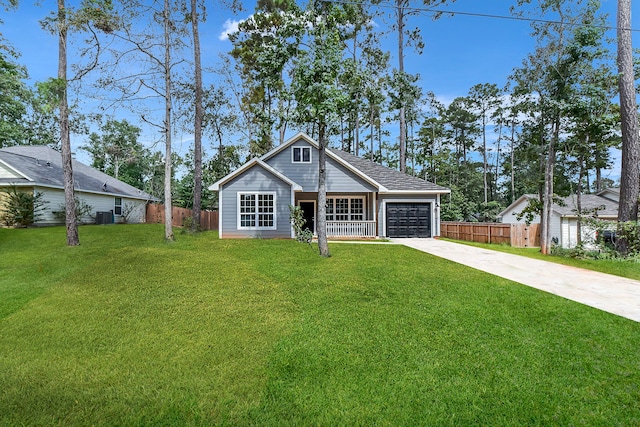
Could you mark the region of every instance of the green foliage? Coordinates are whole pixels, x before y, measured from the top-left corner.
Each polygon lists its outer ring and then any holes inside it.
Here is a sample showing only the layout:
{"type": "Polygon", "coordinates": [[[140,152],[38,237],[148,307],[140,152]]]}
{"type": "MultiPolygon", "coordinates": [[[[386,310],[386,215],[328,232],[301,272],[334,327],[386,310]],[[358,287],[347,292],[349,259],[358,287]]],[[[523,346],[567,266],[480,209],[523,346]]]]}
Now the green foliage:
{"type": "Polygon", "coordinates": [[[44,208],[48,202],[44,200],[44,194],[39,192],[23,191],[14,186],[8,188],[4,193],[0,191],[0,222],[6,226],[15,227],[26,227],[34,224],[37,220],[41,218],[44,208]]]}
{"type": "MultiPolygon", "coordinates": [[[[213,156],[207,160],[203,160],[203,183],[208,184],[203,186],[201,204],[203,210],[211,210],[218,207],[218,193],[208,190],[207,186],[217,181],[241,166],[240,151],[240,147],[236,146],[223,146],[222,151],[216,150],[213,156]]],[[[174,186],[174,205],[185,208],[191,209],[193,205],[194,178],[193,171],[193,154],[191,151],[184,160],[184,165],[187,171],[174,186]]]]}
{"type": "Polygon", "coordinates": [[[296,238],[298,242],[311,244],[313,237],[313,231],[306,227],[306,220],[304,217],[304,213],[300,206],[295,206],[289,205],[290,215],[290,223],[292,224],[296,238]]]}
{"type": "Polygon", "coordinates": [[[617,223],[617,239],[624,239],[626,242],[626,247],[627,251],[626,256],[630,258],[636,258],[640,257],[640,222],[636,221],[627,221],[617,223]]]}
{"type": "Polygon", "coordinates": [[[21,143],[24,139],[23,134],[26,130],[24,119],[27,112],[26,106],[30,97],[30,93],[24,81],[28,76],[25,68],[18,65],[11,60],[12,51],[4,52],[0,38],[0,148],[21,143]]]}
{"type": "Polygon", "coordinates": [[[91,166],[109,175],[140,189],[144,188],[148,173],[147,169],[151,152],[138,141],[142,129],[131,124],[125,119],[120,121],[113,119],[108,119],[100,128],[101,134],[94,132],[90,134],[88,144],[79,147],[91,155],[92,161],[91,166]]]}

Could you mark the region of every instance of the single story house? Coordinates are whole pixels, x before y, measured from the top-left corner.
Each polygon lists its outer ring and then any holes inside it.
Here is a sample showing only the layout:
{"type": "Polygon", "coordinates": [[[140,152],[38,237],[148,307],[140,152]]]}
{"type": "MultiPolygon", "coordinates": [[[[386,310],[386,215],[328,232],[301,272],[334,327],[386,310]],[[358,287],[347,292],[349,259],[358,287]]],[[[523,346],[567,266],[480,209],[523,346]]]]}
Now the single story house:
{"type": "Polygon", "coordinates": [[[326,175],[327,204],[323,207],[317,206],[318,178],[318,144],[307,135],[300,133],[259,158],[254,158],[233,172],[211,185],[208,189],[219,192],[219,238],[265,237],[274,238],[291,238],[296,237],[290,221],[289,206],[299,206],[304,213],[308,229],[317,233],[316,213],[319,208],[326,209],[327,221],[327,235],[331,238],[420,237],[432,237],[440,235],[440,196],[451,190],[418,178],[407,175],[343,151],[327,148],[326,175]]]}
{"type": "MultiPolygon", "coordinates": [[[[576,246],[578,241],[577,226],[577,195],[571,195],[563,199],[563,206],[553,203],[551,211],[551,221],[550,228],[552,240],[563,248],[572,248],[576,246]]],[[[582,210],[587,217],[596,214],[599,219],[617,221],[619,198],[619,188],[609,188],[594,194],[582,194],[581,199],[582,210]]],[[[537,200],[539,196],[534,194],[525,194],[519,198],[498,215],[499,220],[504,223],[525,223],[525,217],[518,220],[516,216],[527,206],[530,199],[537,200]]],[[[594,239],[594,230],[584,226],[581,229],[582,242],[587,242],[594,239]]],[[[540,223],[540,218],[537,214],[533,219],[532,223],[540,223]]]]}
{"type": "MultiPolygon", "coordinates": [[[[20,190],[43,193],[44,204],[40,217],[34,225],[56,225],[64,223],[64,186],[61,154],[46,146],[13,146],[0,149],[0,193],[14,186],[20,190]]],[[[91,213],[78,219],[80,223],[94,223],[98,217],[103,222],[145,223],[146,205],[148,201],[155,200],[152,196],[134,187],[75,160],[72,162],[76,198],[91,208],[91,213]]]]}

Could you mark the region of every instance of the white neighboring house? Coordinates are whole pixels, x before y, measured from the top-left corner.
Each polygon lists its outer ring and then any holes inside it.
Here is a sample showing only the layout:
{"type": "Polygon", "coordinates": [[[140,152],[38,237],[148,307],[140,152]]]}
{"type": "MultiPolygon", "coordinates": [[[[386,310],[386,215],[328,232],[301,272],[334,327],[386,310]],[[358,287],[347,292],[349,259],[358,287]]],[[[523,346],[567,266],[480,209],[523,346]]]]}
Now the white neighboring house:
{"type": "MultiPolygon", "coordinates": [[[[577,244],[577,220],[576,195],[571,195],[563,199],[565,207],[554,203],[551,212],[551,222],[550,227],[552,240],[563,248],[574,248],[577,244]]],[[[617,221],[619,198],[619,188],[608,188],[596,194],[582,194],[581,199],[582,210],[588,217],[597,209],[597,218],[604,220],[617,221]]],[[[516,215],[521,212],[527,206],[530,199],[538,200],[538,195],[532,194],[525,194],[515,201],[498,215],[498,219],[503,223],[525,223],[525,217],[518,220],[516,215]]],[[[581,231],[582,241],[586,243],[594,239],[594,230],[583,225],[581,231]]],[[[531,223],[540,223],[540,218],[537,214],[533,219],[531,223]]]]}
{"type": "MultiPolygon", "coordinates": [[[[13,186],[21,190],[42,193],[45,204],[39,218],[34,225],[57,225],[65,223],[59,212],[64,212],[64,189],[62,163],[60,153],[46,146],[14,146],[0,149],[0,193],[13,186]]],[[[73,159],[74,186],[76,197],[91,207],[91,214],[78,218],[80,223],[94,223],[97,217],[108,218],[114,222],[143,223],[145,219],[147,202],[155,200],[152,196],[134,187],[73,159]]]]}

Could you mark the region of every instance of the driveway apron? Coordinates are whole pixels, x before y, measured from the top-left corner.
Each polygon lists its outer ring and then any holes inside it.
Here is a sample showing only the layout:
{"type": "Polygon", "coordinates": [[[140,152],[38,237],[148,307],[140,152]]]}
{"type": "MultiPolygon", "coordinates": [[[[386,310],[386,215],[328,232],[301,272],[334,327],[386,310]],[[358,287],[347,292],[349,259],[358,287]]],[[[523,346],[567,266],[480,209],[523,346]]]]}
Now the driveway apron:
{"type": "Polygon", "coordinates": [[[633,280],[616,276],[511,254],[504,253],[436,239],[409,239],[393,239],[394,243],[400,244],[483,271],[578,302],[595,308],[640,322],[640,281],[633,280]]]}

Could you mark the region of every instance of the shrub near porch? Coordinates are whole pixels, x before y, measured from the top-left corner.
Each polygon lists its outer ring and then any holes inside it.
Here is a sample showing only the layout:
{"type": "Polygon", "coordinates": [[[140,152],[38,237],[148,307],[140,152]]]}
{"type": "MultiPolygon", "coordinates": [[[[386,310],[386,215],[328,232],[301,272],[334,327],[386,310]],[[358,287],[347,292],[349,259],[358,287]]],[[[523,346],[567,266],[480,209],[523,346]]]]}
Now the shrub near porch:
{"type": "Polygon", "coordinates": [[[337,244],[332,247],[333,258],[321,259],[314,247],[286,240],[219,240],[215,234],[180,235],[176,244],[164,244],[161,225],[81,227],[81,247],[64,247],[64,228],[0,230],[0,270],[0,384],[0,425],[123,425],[140,424],[213,425],[360,425],[365,424],[422,425],[604,424],[637,425],[640,421],[639,324],[399,246],[337,244]]]}

